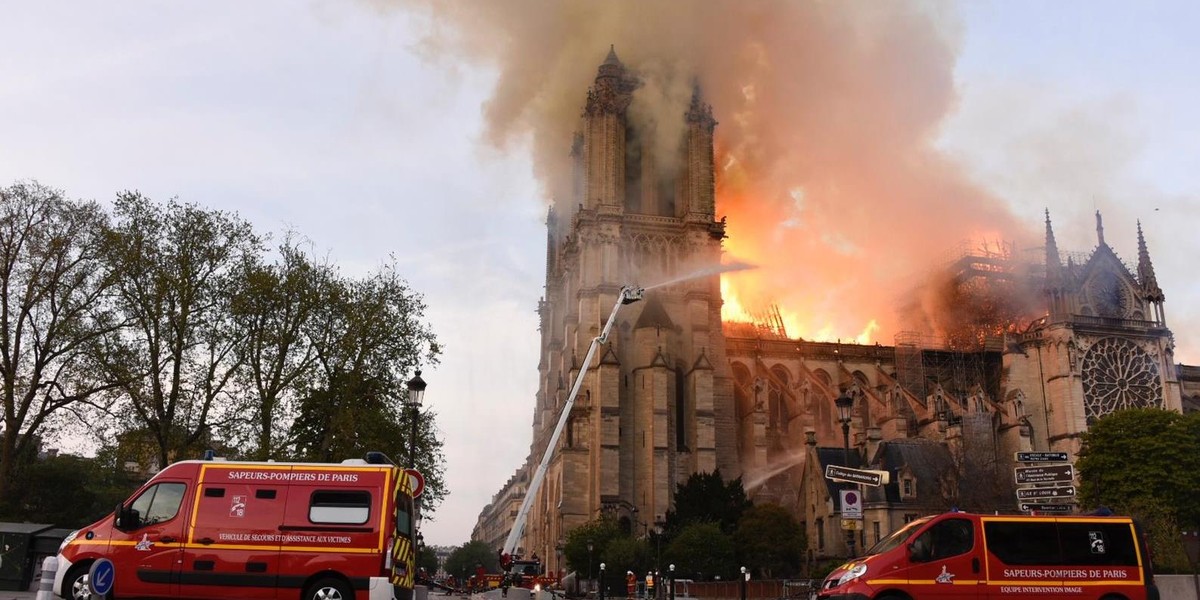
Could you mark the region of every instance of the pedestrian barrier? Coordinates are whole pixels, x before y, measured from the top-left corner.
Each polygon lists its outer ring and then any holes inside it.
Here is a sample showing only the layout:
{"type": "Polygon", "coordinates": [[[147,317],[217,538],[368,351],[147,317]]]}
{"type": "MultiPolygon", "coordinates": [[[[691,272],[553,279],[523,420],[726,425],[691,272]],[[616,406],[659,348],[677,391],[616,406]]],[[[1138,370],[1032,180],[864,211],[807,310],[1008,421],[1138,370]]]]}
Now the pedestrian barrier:
{"type": "Polygon", "coordinates": [[[36,600],[55,600],[53,587],[56,575],[58,561],[55,556],[48,556],[43,560],[40,580],[36,600]]]}

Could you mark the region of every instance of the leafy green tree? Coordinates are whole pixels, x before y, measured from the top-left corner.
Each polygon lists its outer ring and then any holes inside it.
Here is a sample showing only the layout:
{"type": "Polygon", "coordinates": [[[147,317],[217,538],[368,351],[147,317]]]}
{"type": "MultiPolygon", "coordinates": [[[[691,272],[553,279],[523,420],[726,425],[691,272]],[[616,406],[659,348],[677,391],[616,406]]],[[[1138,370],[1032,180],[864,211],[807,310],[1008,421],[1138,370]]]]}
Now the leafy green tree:
{"type": "Polygon", "coordinates": [[[567,534],[564,547],[564,555],[569,569],[573,570],[582,578],[586,578],[590,572],[593,578],[598,577],[600,558],[610,542],[625,535],[621,530],[617,521],[611,518],[600,518],[584,524],[572,530],[567,534]],[[587,550],[589,542],[593,546],[592,551],[587,550]],[[591,562],[589,567],[589,557],[591,562]]]}
{"type": "Polygon", "coordinates": [[[436,550],[429,546],[422,544],[419,548],[418,554],[416,560],[416,564],[419,569],[424,569],[425,573],[431,578],[435,576],[439,567],[439,563],[436,550]]]}
{"type": "Polygon", "coordinates": [[[232,317],[237,329],[245,334],[234,350],[241,367],[236,378],[237,388],[229,429],[231,438],[245,440],[243,445],[253,449],[245,455],[258,461],[285,457],[290,439],[287,435],[287,425],[295,418],[297,393],[312,375],[316,356],[314,347],[305,333],[319,306],[323,286],[328,285],[333,276],[332,269],[310,259],[290,232],[278,247],[278,259],[267,265],[260,256],[250,256],[237,268],[235,290],[231,305],[232,317]]]}
{"type": "Polygon", "coordinates": [[[33,462],[20,471],[16,487],[22,490],[22,494],[13,496],[14,503],[5,518],[20,521],[50,523],[60,527],[77,528],[90,524],[112,511],[117,502],[125,499],[138,485],[125,474],[114,470],[99,459],[65,455],[60,455],[33,462]]]}
{"type": "Polygon", "coordinates": [[[602,560],[606,565],[606,583],[610,588],[620,582],[620,587],[624,588],[624,574],[628,571],[632,571],[639,576],[644,576],[646,570],[652,567],[652,554],[645,541],[625,536],[611,539],[606,545],[601,556],[602,560]]]}
{"type": "Polygon", "coordinates": [[[1141,520],[1156,554],[1156,567],[1166,572],[1181,572],[1187,567],[1178,532],[1182,529],[1194,529],[1200,526],[1200,504],[1194,500],[1200,493],[1200,414],[1192,413],[1185,415],[1161,409],[1131,409],[1112,413],[1097,420],[1082,437],[1083,446],[1076,464],[1081,482],[1080,499],[1085,506],[1105,506],[1120,514],[1128,514],[1141,520]]]}
{"type": "Polygon", "coordinates": [[[476,566],[482,566],[487,573],[494,573],[499,571],[498,557],[495,549],[490,548],[482,541],[471,541],[454,549],[447,558],[443,567],[446,572],[461,579],[464,586],[466,579],[475,574],[476,566]]]}
{"type": "Polygon", "coordinates": [[[670,562],[676,565],[675,573],[677,578],[691,578],[699,581],[710,580],[717,576],[727,579],[733,576],[739,566],[735,559],[735,548],[732,538],[721,530],[720,526],[714,522],[694,522],[683,527],[666,548],[665,552],[670,562]]]}
{"type": "Polygon", "coordinates": [[[322,298],[315,316],[306,327],[317,361],[309,393],[301,400],[292,433],[299,456],[320,459],[335,456],[360,454],[367,450],[381,450],[403,465],[415,467],[424,473],[427,487],[419,501],[429,510],[436,507],[445,494],[442,441],[436,436],[432,411],[423,408],[417,414],[403,405],[407,394],[406,381],[421,364],[436,364],[441,350],[435,335],[422,320],[425,307],[422,296],[409,288],[392,263],[361,280],[336,280],[322,287],[322,298]],[[417,426],[417,454],[410,458],[408,449],[414,418],[417,426]]]}
{"type": "Polygon", "coordinates": [[[118,326],[105,299],[114,282],[104,272],[99,242],[108,223],[98,204],[68,200],[61,192],[33,183],[18,183],[0,190],[0,408],[3,412],[0,424],[0,499],[22,495],[19,489],[9,487],[16,479],[20,458],[35,455],[42,436],[54,431],[64,413],[78,409],[117,385],[97,375],[98,342],[118,326]]]}
{"type": "Polygon", "coordinates": [[[1179,525],[1190,528],[1200,527],[1200,504],[1194,500],[1200,493],[1200,414],[1182,415],[1172,411],[1156,409],[1133,409],[1114,412],[1096,421],[1082,437],[1083,445],[1077,465],[1081,483],[1081,501],[1086,505],[1105,505],[1116,511],[1130,513],[1134,508],[1156,506],[1168,512],[1179,525]]]}
{"type": "Polygon", "coordinates": [[[806,545],[806,539],[803,530],[787,510],[776,504],[764,504],[750,507],[743,513],[733,538],[739,562],[766,579],[797,576],[801,564],[802,552],[806,545]]]}
{"type": "Polygon", "coordinates": [[[725,534],[733,534],[742,515],[752,504],[747,498],[740,478],[727,482],[722,479],[720,470],[710,473],[693,473],[686,482],[677,486],[674,498],[675,508],[667,513],[665,530],[668,539],[674,538],[677,533],[690,524],[708,522],[716,523],[725,534]]]}
{"type": "Polygon", "coordinates": [[[115,306],[126,327],[105,339],[108,352],[104,364],[110,381],[124,381],[116,413],[121,422],[151,433],[160,466],[184,457],[195,442],[220,425],[212,420],[216,402],[228,392],[232,378],[240,366],[235,349],[244,336],[231,320],[229,304],[234,296],[235,268],[261,251],[260,242],[248,223],[233,215],[173,201],[158,203],[135,192],[120,193],[114,206],[115,222],[103,247],[112,277],[116,278],[115,306]]]}

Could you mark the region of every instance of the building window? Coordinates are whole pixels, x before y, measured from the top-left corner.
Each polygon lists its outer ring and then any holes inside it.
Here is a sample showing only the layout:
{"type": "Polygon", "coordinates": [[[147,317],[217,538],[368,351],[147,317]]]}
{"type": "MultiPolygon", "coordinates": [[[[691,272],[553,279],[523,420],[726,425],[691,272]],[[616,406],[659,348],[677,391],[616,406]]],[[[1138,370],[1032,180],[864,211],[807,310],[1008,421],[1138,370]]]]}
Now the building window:
{"type": "Polygon", "coordinates": [[[906,524],[911,522],[917,519],[918,515],[914,513],[906,513],[904,516],[904,523],[906,524]]]}
{"type": "Polygon", "coordinates": [[[881,538],[880,523],[879,521],[873,521],[872,526],[872,530],[874,538],[874,543],[878,543],[881,538]]]}
{"type": "Polygon", "coordinates": [[[907,499],[914,496],[914,481],[910,478],[904,478],[902,481],[902,497],[907,499]]]}
{"type": "Polygon", "coordinates": [[[816,519],[815,524],[816,529],[817,533],[817,546],[818,550],[824,550],[825,545],[824,519],[816,519]]]}

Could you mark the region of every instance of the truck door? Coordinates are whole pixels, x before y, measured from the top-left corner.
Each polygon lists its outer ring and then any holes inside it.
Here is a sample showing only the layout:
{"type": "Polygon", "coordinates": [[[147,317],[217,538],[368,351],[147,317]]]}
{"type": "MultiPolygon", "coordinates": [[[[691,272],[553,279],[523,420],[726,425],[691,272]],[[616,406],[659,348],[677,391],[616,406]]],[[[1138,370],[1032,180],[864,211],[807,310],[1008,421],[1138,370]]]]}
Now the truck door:
{"type": "Polygon", "coordinates": [[[117,597],[163,597],[176,595],[178,588],[178,567],[185,535],[187,486],[186,482],[165,480],[146,488],[125,506],[121,529],[114,527],[109,550],[115,573],[113,595],[117,597]]]}
{"type": "Polygon", "coordinates": [[[986,517],[984,521],[984,531],[988,548],[987,557],[987,598],[1018,598],[1034,600],[1048,600],[1066,597],[1062,576],[1064,572],[1061,547],[1055,519],[1051,517],[986,517]]]}
{"type": "Polygon", "coordinates": [[[910,553],[912,564],[909,569],[909,580],[913,597],[924,599],[966,600],[981,598],[982,564],[982,554],[974,522],[970,519],[950,517],[934,523],[910,542],[910,553]]]}
{"type": "Polygon", "coordinates": [[[279,565],[280,529],[287,490],[285,485],[217,481],[200,483],[194,522],[189,531],[188,543],[183,552],[180,580],[180,598],[215,598],[226,595],[250,599],[275,599],[279,565]]]}

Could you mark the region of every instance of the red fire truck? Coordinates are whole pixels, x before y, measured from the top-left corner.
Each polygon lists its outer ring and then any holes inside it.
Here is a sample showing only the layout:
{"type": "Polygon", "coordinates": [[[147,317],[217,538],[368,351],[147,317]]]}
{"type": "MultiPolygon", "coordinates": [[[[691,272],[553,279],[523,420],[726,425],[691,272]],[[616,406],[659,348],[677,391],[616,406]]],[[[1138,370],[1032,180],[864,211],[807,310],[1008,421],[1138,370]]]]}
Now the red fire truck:
{"type": "Polygon", "coordinates": [[[409,476],[379,453],[368,453],[367,458],[329,464],[189,460],[172,464],[155,475],[109,516],[68,536],[61,547],[54,590],[59,596],[79,600],[91,597],[88,580],[91,564],[102,558],[112,562],[112,597],[208,598],[238,599],[273,598],[287,588],[304,600],[359,597],[373,600],[412,599],[415,553],[409,541],[413,498],[409,476]]]}

